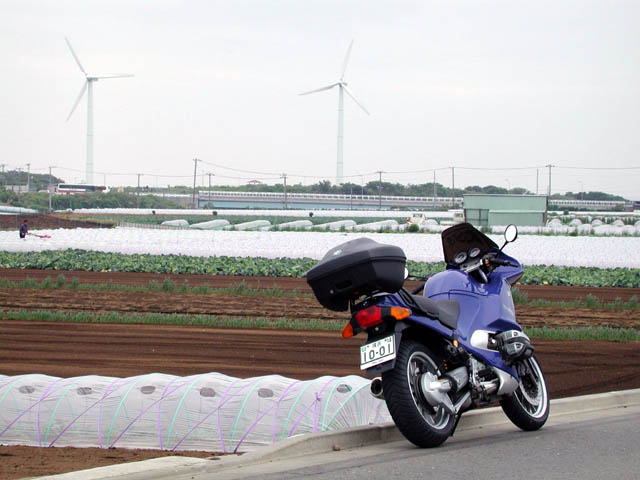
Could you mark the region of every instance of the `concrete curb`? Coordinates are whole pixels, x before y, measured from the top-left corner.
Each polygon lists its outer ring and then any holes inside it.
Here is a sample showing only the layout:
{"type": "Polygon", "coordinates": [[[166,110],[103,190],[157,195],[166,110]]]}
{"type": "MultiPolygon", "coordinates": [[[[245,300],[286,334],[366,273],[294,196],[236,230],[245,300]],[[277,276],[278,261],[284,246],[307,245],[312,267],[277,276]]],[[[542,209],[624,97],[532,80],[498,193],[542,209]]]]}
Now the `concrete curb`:
{"type": "MultiPolygon", "coordinates": [[[[379,425],[359,427],[347,430],[326,432],[295,436],[242,455],[217,456],[215,460],[186,457],[164,457],[143,461],[98,468],[39,478],[49,478],[57,480],[93,480],[125,477],[129,479],[152,479],[161,475],[165,477],[195,473],[216,472],[244,465],[264,463],[272,461],[362,447],[368,445],[399,441],[404,439],[394,424],[379,425]]],[[[640,405],[640,389],[636,389],[551,400],[551,417],[570,414],[640,405]]],[[[457,430],[462,431],[484,428],[509,422],[499,406],[469,412],[463,415],[457,430]]]]}

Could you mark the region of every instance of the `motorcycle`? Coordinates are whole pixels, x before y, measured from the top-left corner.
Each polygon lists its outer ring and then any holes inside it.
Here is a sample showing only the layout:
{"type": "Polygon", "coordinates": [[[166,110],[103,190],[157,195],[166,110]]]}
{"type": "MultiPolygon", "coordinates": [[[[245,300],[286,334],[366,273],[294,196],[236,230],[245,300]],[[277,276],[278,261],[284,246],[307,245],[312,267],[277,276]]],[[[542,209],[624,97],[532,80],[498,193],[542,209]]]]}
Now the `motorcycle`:
{"type": "Polygon", "coordinates": [[[523,275],[521,263],[503,252],[504,247],[517,239],[517,226],[509,225],[505,230],[502,248],[469,223],[461,223],[443,231],[441,236],[447,269],[432,276],[411,293],[403,287],[408,274],[404,252],[399,247],[382,244],[367,238],[356,239],[334,247],[306,274],[307,281],[321,305],[336,311],[350,310],[351,317],[341,333],[345,339],[365,331],[368,340],[360,347],[360,366],[372,380],[371,391],[374,396],[384,399],[397,428],[408,440],[420,447],[437,447],[453,434],[462,414],[469,410],[498,402],[509,419],[520,429],[531,431],[541,428],[549,416],[549,396],[544,375],[530,340],[517,322],[511,288],[523,275]]]}

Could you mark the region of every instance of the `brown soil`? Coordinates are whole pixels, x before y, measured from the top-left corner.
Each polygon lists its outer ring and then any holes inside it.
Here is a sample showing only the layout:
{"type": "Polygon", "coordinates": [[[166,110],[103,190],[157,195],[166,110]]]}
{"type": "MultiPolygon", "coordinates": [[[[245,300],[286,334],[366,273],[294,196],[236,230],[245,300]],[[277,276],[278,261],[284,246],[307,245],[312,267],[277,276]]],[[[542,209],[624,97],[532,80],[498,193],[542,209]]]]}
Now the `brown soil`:
{"type": "MultiPolygon", "coordinates": [[[[228,329],[210,327],[55,323],[3,320],[0,312],[0,366],[0,373],[10,375],[37,373],[66,377],[92,374],[122,377],[154,372],[183,375],[215,371],[238,377],[250,377],[275,373],[293,378],[308,379],[324,375],[362,374],[358,368],[358,347],[363,341],[362,336],[343,341],[338,332],[228,329]]],[[[87,311],[205,313],[229,316],[252,316],[322,320],[346,318],[346,314],[330,312],[319,307],[311,296],[302,294],[278,297],[114,291],[87,291],[5,288],[0,291],[0,309],[33,309],[87,311]]],[[[536,352],[545,371],[552,398],[640,387],[640,350],[637,343],[625,343],[536,340],[536,352]]],[[[170,453],[158,451],[17,447],[0,447],[0,479],[56,473],[165,455],[170,453]]],[[[623,311],[518,307],[518,315],[523,324],[563,326],[600,324],[639,327],[639,316],[636,310],[623,311]]],[[[191,285],[208,283],[210,287],[225,288],[241,282],[256,288],[278,288],[309,294],[304,279],[266,279],[185,275],[172,278],[179,286],[186,277],[191,285]]],[[[639,295],[639,289],[597,289],[545,287],[520,287],[532,298],[571,300],[584,297],[589,293],[607,301],[639,295]]],[[[83,272],[62,272],[68,281],[75,276],[82,282],[146,284],[152,279],[162,283],[166,275],[83,272]]],[[[53,278],[60,272],[0,270],[0,277],[12,280],[53,278]]],[[[211,456],[214,452],[188,453],[193,456],[211,456]]]]}
{"type": "MultiPolygon", "coordinates": [[[[48,277],[54,280],[58,275],[63,274],[68,282],[75,277],[82,283],[109,283],[128,285],[147,285],[153,280],[162,283],[165,278],[172,280],[180,287],[186,279],[190,286],[201,285],[207,285],[212,288],[226,288],[238,285],[242,283],[247,287],[264,289],[276,287],[283,290],[291,290],[303,293],[312,293],[304,278],[276,277],[255,277],[182,274],[135,273],[125,272],[99,272],[17,269],[0,269],[0,278],[17,282],[30,278],[41,281],[48,277]]],[[[530,300],[543,299],[554,301],[571,301],[581,299],[585,299],[588,295],[592,295],[606,302],[611,302],[617,299],[628,300],[633,296],[640,297],[640,289],[634,288],[554,286],[533,285],[518,285],[518,289],[527,295],[530,300]]],[[[408,289],[414,289],[420,282],[409,281],[405,283],[408,289]]]]}
{"type": "MultiPolygon", "coordinates": [[[[333,312],[320,306],[312,295],[278,296],[180,293],[144,291],[95,291],[55,289],[2,288],[0,292],[0,310],[40,310],[135,313],[194,314],[213,315],[225,317],[253,317],[279,319],[285,317],[290,320],[342,320],[347,318],[344,312],[333,312]]],[[[606,309],[570,308],[516,306],[518,318],[523,327],[601,326],[635,328],[640,327],[640,310],[625,310],[623,315],[620,311],[606,309]]]]}
{"type": "Polygon", "coordinates": [[[58,447],[43,448],[20,446],[0,446],[0,478],[5,480],[57,474],[75,471],[79,469],[94,468],[167,456],[183,456],[204,458],[213,457],[216,453],[206,452],[177,452],[153,450],[136,450],[88,448],[58,447]]]}
{"type": "Polygon", "coordinates": [[[25,219],[28,220],[28,226],[30,230],[66,228],[109,228],[113,227],[113,223],[102,223],[93,221],[73,220],[66,218],[64,214],[17,214],[15,215],[0,215],[0,230],[6,230],[15,229],[17,231],[25,219]]]}
{"type": "Polygon", "coordinates": [[[26,289],[6,288],[0,290],[0,309],[29,309],[40,310],[145,313],[203,314],[230,317],[261,317],[297,319],[334,319],[345,318],[343,314],[332,312],[321,307],[313,297],[276,297],[249,295],[202,294],[137,291],[92,291],[57,289],[26,289]]]}

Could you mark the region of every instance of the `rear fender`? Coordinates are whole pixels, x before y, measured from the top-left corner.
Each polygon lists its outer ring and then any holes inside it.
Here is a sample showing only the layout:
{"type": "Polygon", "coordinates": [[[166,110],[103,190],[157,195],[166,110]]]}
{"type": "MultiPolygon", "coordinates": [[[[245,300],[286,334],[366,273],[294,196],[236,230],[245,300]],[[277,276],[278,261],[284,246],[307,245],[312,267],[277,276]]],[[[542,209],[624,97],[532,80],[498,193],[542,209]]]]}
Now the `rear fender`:
{"type": "MultiPolygon", "coordinates": [[[[446,356],[445,348],[446,342],[443,336],[430,328],[412,322],[400,321],[396,321],[393,332],[395,335],[395,350],[397,355],[402,338],[410,338],[423,344],[430,348],[433,352],[442,356],[446,356]]],[[[366,370],[366,376],[371,377],[379,375],[394,368],[396,359],[386,362],[372,367],[366,370]]],[[[382,333],[370,332],[365,343],[369,343],[385,337],[390,334],[390,330],[386,330],[382,333]]]]}
{"type": "MultiPolygon", "coordinates": [[[[393,360],[371,367],[366,370],[366,375],[369,377],[377,376],[394,368],[396,360],[395,357],[393,360]]],[[[413,325],[403,321],[397,321],[394,326],[395,342],[395,350],[397,354],[402,337],[405,330],[413,325]]],[[[370,343],[384,337],[390,335],[388,330],[381,334],[374,332],[369,332],[367,340],[365,343],[370,343]]]]}

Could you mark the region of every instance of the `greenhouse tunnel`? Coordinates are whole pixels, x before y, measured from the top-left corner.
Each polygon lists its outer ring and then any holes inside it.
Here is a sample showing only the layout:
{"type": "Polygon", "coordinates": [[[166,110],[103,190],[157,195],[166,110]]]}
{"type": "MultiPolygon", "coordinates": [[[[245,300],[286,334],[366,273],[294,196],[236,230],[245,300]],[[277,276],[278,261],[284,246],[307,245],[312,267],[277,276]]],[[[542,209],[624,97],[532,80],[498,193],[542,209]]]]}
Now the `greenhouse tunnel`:
{"type": "Polygon", "coordinates": [[[138,448],[172,450],[198,450],[227,453],[244,452],[296,435],[392,422],[384,401],[374,398],[369,391],[370,380],[357,376],[338,377],[326,376],[304,381],[273,375],[243,379],[212,373],[183,377],[153,373],[129,378],[93,376],[62,378],[36,374],[9,377],[0,375],[0,444],[8,445],[138,448]]]}

